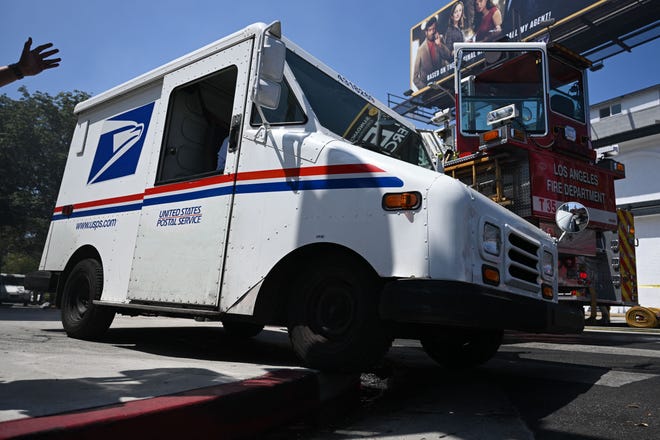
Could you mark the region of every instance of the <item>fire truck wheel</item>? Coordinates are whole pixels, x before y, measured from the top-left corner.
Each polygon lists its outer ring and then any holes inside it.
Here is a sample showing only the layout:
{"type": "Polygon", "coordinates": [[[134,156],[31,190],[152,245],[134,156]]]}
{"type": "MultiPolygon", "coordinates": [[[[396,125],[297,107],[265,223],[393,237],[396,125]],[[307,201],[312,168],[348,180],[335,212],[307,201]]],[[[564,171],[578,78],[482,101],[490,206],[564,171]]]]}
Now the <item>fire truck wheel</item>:
{"type": "Polygon", "coordinates": [[[431,335],[424,337],[420,341],[426,353],[435,361],[444,367],[452,369],[476,367],[486,362],[495,355],[502,341],[503,331],[499,330],[444,328],[433,331],[431,335]]]}
{"type": "Polygon", "coordinates": [[[76,264],[67,279],[63,292],[61,311],[63,326],[68,336],[73,338],[90,340],[97,339],[103,335],[111,325],[115,312],[93,304],[93,300],[100,299],[103,286],[103,270],[101,264],[96,259],[85,259],[76,264]]]}
{"type": "Polygon", "coordinates": [[[293,349],[306,366],[325,371],[358,372],[367,369],[377,363],[389,349],[392,339],[384,324],[380,320],[377,309],[380,281],[376,275],[363,268],[360,262],[341,257],[336,257],[300,267],[300,276],[294,284],[294,290],[288,302],[288,330],[293,349]]]}
{"type": "Polygon", "coordinates": [[[263,325],[246,322],[242,322],[227,320],[223,320],[222,325],[226,333],[230,336],[236,338],[249,338],[253,337],[257,335],[262,331],[264,327],[263,325]]]}

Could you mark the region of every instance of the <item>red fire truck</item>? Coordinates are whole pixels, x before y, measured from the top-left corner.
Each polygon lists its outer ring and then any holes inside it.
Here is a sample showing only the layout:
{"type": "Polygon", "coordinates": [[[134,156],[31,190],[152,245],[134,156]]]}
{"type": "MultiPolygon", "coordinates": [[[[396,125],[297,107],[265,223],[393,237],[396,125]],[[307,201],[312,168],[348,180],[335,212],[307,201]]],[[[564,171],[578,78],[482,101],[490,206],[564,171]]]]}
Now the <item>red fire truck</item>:
{"type": "Polygon", "coordinates": [[[588,60],[555,43],[464,43],[455,45],[455,109],[438,112],[433,120],[442,128],[435,133],[451,133],[452,142],[446,138],[439,143],[444,172],[466,183],[555,237],[561,236],[554,222],[557,208],[569,200],[579,202],[587,208],[589,216],[588,224],[580,225],[580,234],[566,234],[560,239],[559,272],[560,299],[573,302],[578,307],[590,305],[594,319],[596,306],[637,305],[633,219],[631,213],[616,209],[614,181],[625,177],[624,165],[596,152],[591,146],[585,69],[591,64],[588,60]]]}

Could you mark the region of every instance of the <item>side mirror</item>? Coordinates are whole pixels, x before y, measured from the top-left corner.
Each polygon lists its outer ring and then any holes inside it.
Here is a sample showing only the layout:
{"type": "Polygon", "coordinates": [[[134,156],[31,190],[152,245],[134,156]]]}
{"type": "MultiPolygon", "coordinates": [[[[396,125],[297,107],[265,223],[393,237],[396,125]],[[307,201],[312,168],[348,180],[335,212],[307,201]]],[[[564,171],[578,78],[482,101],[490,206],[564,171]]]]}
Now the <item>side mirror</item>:
{"type": "Polygon", "coordinates": [[[286,52],[286,45],[279,39],[267,34],[265,35],[264,44],[262,50],[260,69],[260,79],[271,81],[279,83],[283,81],[286,52]]]}
{"type": "Polygon", "coordinates": [[[280,39],[266,33],[263,38],[263,45],[261,49],[260,59],[256,90],[254,98],[254,103],[268,109],[275,109],[278,107],[281,93],[281,82],[283,81],[286,52],[286,46],[280,39]]]}
{"type": "Polygon", "coordinates": [[[259,83],[257,86],[257,92],[254,101],[258,106],[273,110],[278,108],[281,94],[281,84],[279,83],[259,79],[259,83]]]}
{"type": "Polygon", "coordinates": [[[576,202],[567,202],[558,207],[555,217],[556,224],[563,232],[562,237],[567,233],[577,233],[583,231],[587,226],[589,222],[589,213],[586,207],[580,203],[576,202]]]}

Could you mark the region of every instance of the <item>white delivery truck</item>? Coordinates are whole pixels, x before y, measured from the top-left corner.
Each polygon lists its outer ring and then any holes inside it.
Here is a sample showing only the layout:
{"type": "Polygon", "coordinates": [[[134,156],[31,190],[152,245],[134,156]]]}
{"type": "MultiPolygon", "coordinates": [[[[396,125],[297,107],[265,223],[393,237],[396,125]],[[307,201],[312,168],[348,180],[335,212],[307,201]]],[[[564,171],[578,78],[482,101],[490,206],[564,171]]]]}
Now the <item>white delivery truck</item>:
{"type": "Polygon", "coordinates": [[[580,332],[583,318],[557,304],[556,243],[547,234],[451,177],[435,172],[417,129],[345,77],[332,70],[282,36],[278,21],[270,25],[256,24],[77,105],[78,119],[39,271],[30,274],[28,284],[38,290],[56,292],[65,331],[74,338],[96,339],[108,329],[115,313],[197,317],[220,320],[229,334],[252,336],[266,325],[287,326],[294,351],[307,366],[328,370],[361,370],[380,360],[396,336],[419,338],[430,356],[446,365],[476,365],[489,359],[498,349],[504,328],[540,332],[580,332]]]}

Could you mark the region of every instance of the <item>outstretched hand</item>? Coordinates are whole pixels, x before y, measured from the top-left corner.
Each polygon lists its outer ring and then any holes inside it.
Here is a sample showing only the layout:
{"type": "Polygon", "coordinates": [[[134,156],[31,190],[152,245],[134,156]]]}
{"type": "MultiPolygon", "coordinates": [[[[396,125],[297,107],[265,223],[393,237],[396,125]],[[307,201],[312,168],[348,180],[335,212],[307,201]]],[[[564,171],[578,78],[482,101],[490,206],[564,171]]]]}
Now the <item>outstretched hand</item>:
{"type": "Polygon", "coordinates": [[[57,49],[47,50],[54,45],[51,43],[43,44],[31,50],[32,40],[31,36],[25,43],[19,62],[17,63],[24,75],[36,75],[46,69],[58,67],[61,60],[61,58],[46,59],[60,51],[57,49]]]}

